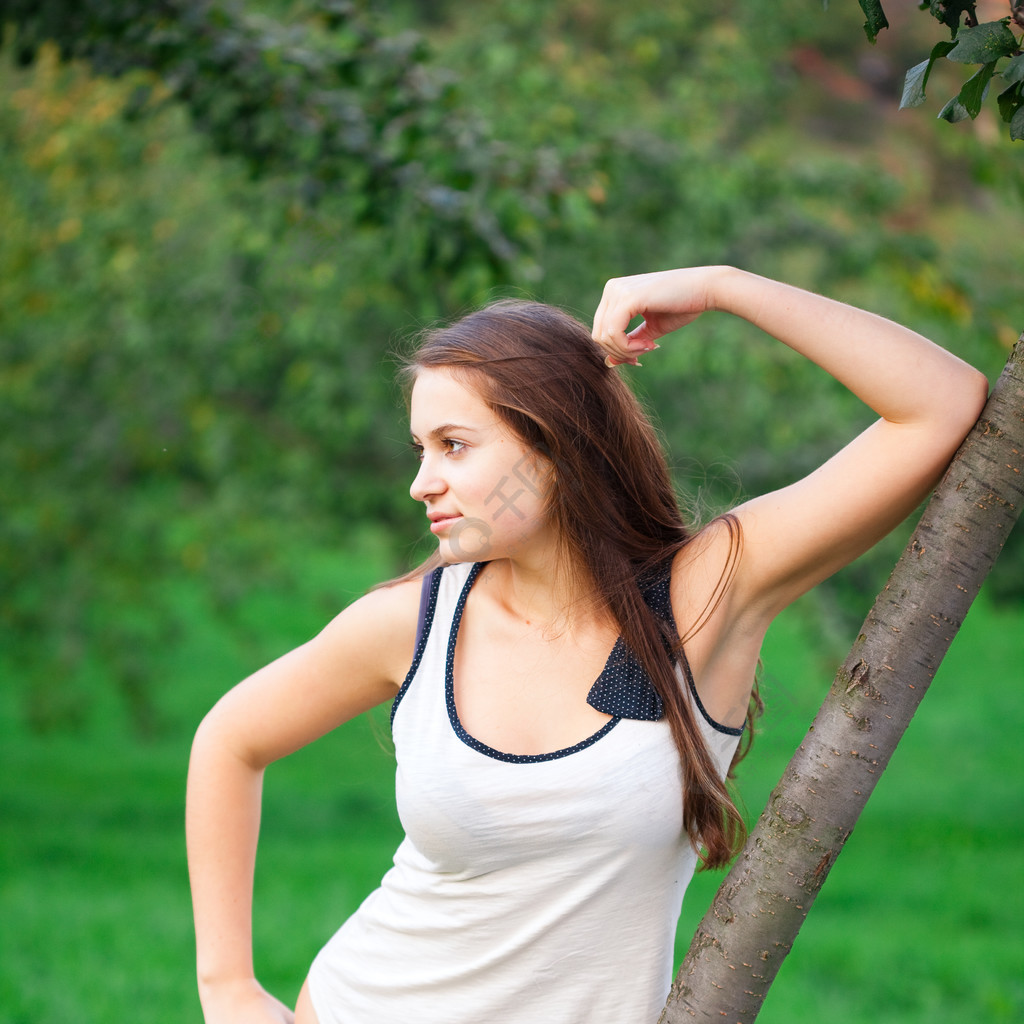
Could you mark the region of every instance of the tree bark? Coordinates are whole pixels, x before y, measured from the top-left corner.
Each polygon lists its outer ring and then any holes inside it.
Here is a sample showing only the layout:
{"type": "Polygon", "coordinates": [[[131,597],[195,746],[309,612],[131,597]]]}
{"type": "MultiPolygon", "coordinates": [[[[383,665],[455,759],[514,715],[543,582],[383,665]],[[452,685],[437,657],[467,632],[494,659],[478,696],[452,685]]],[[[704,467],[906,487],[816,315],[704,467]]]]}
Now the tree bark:
{"type": "Polygon", "coordinates": [[[946,472],[883,591],[879,595],[829,693],[697,931],[673,985],[659,1024],[707,1020],[743,1024],[753,1021],[810,908],[917,707],[1024,504],[1024,334],[1015,347],[979,419],[946,472]]]}

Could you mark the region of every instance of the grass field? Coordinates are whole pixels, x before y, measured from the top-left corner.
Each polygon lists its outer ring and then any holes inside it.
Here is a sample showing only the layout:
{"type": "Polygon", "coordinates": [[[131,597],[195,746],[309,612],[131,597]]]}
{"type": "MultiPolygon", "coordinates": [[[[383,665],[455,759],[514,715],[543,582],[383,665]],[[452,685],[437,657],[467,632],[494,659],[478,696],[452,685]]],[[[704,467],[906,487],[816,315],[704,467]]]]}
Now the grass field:
{"type": "MultiPolygon", "coordinates": [[[[191,731],[205,709],[227,685],[268,657],[307,637],[324,616],[324,587],[338,600],[364,587],[380,570],[371,560],[355,568],[342,560],[317,563],[318,597],[254,595],[239,609],[233,632],[223,629],[199,592],[182,588],[182,616],[191,625],[182,642],[164,654],[160,709],[168,728],[159,739],[143,744],[100,720],[85,735],[43,738],[28,735],[17,726],[10,685],[0,698],[0,921],[0,1024],[169,1024],[200,1019],[193,978],[193,952],[182,826],[184,777],[191,731]]],[[[1024,1021],[1024,692],[1024,632],[1020,613],[992,609],[983,598],[972,612],[892,764],[827,882],[758,1019],[765,1024],[824,1021],[834,1024],[951,1024],[1024,1021]]],[[[256,935],[258,972],[285,999],[293,998],[315,950],[379,879],[399,838],[392,797],[392,765],[386,746],[386,713],[353,723],[269,771],[257,884],[256,935]]],[[[754,818],[830,683],[833,667],[792,615],[779,622],[766,648],[765,694],[769,707],[763,731],[741,777],[742,798],[754,818]]],[[[680,955],[722,876],[700,876],[691,888],[680,929],[680,955]]]]}

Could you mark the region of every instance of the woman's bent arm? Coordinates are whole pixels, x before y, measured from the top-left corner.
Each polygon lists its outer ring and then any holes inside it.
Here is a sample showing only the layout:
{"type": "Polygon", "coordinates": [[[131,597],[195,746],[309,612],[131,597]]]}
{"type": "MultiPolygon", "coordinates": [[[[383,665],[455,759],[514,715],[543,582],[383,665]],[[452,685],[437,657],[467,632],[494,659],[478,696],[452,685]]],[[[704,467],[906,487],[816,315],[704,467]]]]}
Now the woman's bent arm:
{"type": "Polygon", "coordinates": [[[373,592],[343,611],[319,636],[257,672],[225,695],[204,719],[195,736],[189,770],[186,827],[196,933],[199,988],[207,1023],[240,1020],[245,1007],[261,1021],[289,1021],[290,1012],[256,985],[253,969],[251,931],[252,891],[259,823],[263,771],[267,764],[303,746],[361,712],[394,696],[411,661],[419,599],[419,583],[413,582],[373,592]]]}
{"type": "Polygon", "coordinates": [[[208,716],[197,732],[190,761],[187,803],[187,835],[197,946],[197,969],[200,997],[206,1021],[228,1021],[243,1011],[254,1015],[260,1003],[265,1005],[264,1020],[289,1023],[288,1009],[261,990],[254,980],[251,935],[251,905],[263,772],[238,756],[218,733],[217,716],[208,716]]]}
{"type": "MultiPolygon", "coordinates": [[[[702,667],[704,693],[715,707],[742,721],[752,670],[766,628],[776,614],[803,593],[868,549],[910,514],[937,481],[984,405],[989,383],[981,373],[918,334],[881,317],[814,294],[725,266],[669,271],[609,281],[594,319],[594,340],[607,352],[609,364],[628,363],[655,347],[656,339],[689,323],[705,311],[717,310],[739,315],[822,367],[877,412],[881,418],[811,474],[777,491],[754,498],[734,510],[742,532],[740,554],[730,586],[691,648],[702,667]],[[645,321],[631,332],[627,325],[638,315],[645,321]]],[[[681,622],[698,615],[712,592],[710,582],[728,558],[729,531],[717,530],[703,538],[700,559],[681,552],[678,561],[680,584],[673,591],[681,606],[681,622]]]]}
{"type": "Polygon", "coordinates": [[[751,612],[764,623],[803,592],[865,551],[908,515],[932,487],[984,406],[988,380],[972,367],[915,332],[876,315],[806,291],[728,267],[712,267],[663,272],[609,281],[594,321],[594,336],[613,362],[628,362],[652,347],[657,338],[694,320],[702,311],[719,310],[741,316],[828,371],[882,417],[810,476],[778,491],[753,499],[736,510],[743,529],[743,555],[731,597],[733,609],[751,612]],[[630,318],[644,315],[645,323],[627,335],[630,318]]]}

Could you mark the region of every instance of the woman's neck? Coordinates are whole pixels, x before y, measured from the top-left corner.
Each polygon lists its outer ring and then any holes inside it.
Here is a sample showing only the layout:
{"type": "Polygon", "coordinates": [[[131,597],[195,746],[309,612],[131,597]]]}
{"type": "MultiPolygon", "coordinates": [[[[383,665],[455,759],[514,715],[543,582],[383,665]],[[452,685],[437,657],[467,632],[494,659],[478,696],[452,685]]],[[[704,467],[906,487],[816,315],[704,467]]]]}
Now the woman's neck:
{"type": "Polygon", "coordinates": [[[608,616],[599,609],[595,600],[597,589],[587,572],[581,567],[572,567],[563,556],[532,564],[508,558],[489,563],[484,574],[488,589],[506,614],[527,626],[541,629],[548,635],[563,635],[579,628],[592,628],[596,620],[602,620],[608,616]]]}

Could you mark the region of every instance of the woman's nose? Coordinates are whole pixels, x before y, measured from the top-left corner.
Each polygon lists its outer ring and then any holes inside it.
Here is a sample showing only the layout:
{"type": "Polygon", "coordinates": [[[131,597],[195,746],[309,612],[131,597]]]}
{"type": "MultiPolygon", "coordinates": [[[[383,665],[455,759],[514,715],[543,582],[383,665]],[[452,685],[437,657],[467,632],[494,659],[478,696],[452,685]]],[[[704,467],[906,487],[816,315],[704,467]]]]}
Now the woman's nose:
{"type": "Polygon", "coordinates": [[[442,493],[445,488],[444,482],[437,472],[435,462],[429,455],[424,455],[420,464],[419,469],[410,487],[410,494],[414,501],[425,502],[432,496],[442,493]]]}

